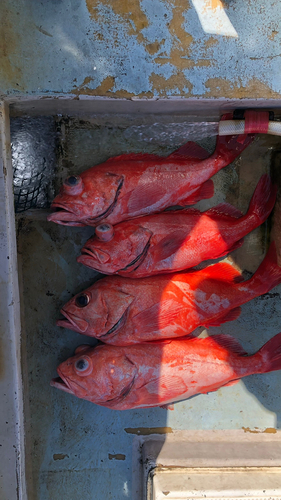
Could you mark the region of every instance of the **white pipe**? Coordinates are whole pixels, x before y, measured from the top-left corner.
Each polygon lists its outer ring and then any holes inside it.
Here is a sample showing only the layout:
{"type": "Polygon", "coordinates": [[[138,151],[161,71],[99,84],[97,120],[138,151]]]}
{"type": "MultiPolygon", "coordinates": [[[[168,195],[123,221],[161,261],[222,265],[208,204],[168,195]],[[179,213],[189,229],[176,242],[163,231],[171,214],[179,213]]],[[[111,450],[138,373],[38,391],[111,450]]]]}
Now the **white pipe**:
{"type": "MultiPolygon", "coordinates": [[[[219,128],[218,135],[224,136],[229,135],[237,135],[245,133],[245,120],[226,120],[219,122],[219,128]]],[[[267,134],[281,136],[281,122],[273,121],[269,121],[268,129],[267,134]]],[[[255,129],[254,124],[249,133],[259,133],[259,131],[255,129]]]]}

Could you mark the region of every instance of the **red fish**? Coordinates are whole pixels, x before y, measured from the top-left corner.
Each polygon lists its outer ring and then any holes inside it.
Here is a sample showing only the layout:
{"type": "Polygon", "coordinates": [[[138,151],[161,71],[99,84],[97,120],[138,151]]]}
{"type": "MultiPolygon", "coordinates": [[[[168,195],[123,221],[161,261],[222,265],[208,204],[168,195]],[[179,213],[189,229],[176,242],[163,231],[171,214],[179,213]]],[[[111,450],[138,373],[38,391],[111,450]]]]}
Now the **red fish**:
{"type": "Polygon", "coordinates": [[[195,209],[190,209],[151,215],[120,223],[113,227],[107,223],[97,226],[95,235],[86,242],[77,261],[104,274],[115,274],[137,278],[170,272],[174,272],[193,267],[205,260],[218,258],[223,256],[240,246],[243,242],[242,238],[265,221],[272,210],[276,199],[276,189],[272,184],[268,175],[263,175],[258,183],[250,204],[248,212],[244,217],[240,211],[230,205],[222,204],[203,213],[195,209]]]}
{"type": "Polygon", "coordinates": [[[118,410],[152,407],[166,405],[189,398],[197,394],[203,394],[217,390],[221,387],[234,384],[241,378],[251,374],[264,373],[281,369],[281,332],[265,344],[256,354],[249,356],[235,339],[227,335],[216,335],[212,337],[201,339],[197,338],[185,339],[122,347],[103,345],[93,348],[81,345],[75,356],[60,364],[57,370],[59,377],[52,380],[51,385],[64,391],[102,406],[118,410]]]}
{"type": "Polygon", "coordinates": [[[273,241],[265,258],[251,279],[241,282],[241,274],[228,263],[218,263],[198,271],[191,271],[174,274],[135,279],[116,276],[106,277],[98,281],[88,289],[72,298],[61,310],[66,319],[57,321],[57,325],[71,329],[83,334],[95,337],[105,343],[117,345],[125,345],[166,338],[176,338],[190,333],[199,326],[217,326],[225,322],[236,319],[240,313],[240,306],[258,296],[268,292],[281,282],[281,269],[278,265],[275,245],[273,241]]]}
{"type": "Polygon", "coordinates": [[[210,179],[214,174],[234,160],[253,141],[254,135],[231,136],[218,137],[216,149],[211,156],[197,144],[190,142],[166,158],[149,154],[126,154],[111,158],[104,163],[93,167],[83,172],[78,176],[71,176],[66,179],[60,192],[55,198],[51,207],[54,211],[47,219],[59,224],[75,226],[83,226],[88,225],[95,226],[103,222],[115,223],[147,214],[159,212],[172,205],[192,205],[201,199],[213,197],[213,183],[210,179]]]}

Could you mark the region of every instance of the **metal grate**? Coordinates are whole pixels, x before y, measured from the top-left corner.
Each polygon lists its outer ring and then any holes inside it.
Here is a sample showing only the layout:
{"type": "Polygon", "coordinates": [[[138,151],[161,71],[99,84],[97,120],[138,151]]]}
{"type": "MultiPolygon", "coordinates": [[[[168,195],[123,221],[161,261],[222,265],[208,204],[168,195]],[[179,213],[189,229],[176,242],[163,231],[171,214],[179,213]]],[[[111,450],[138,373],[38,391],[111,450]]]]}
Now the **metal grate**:
{"type": "Polygon", "coordinates": [[[47,208],[53,196],[53,182],[56,163],[55,146],[56,148],[56,129],[54,117],[25,117],[11,119],[11,139],[13,174],[15,213],[26,211],[32,208],[47,208]]]}

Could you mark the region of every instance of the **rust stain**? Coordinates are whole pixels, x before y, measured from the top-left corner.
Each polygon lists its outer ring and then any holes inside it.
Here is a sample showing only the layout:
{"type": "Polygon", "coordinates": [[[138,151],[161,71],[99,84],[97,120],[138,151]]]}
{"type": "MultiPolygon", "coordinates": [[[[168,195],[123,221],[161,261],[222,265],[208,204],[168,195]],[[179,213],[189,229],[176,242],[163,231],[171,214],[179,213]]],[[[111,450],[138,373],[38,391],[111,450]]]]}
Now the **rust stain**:
{"type": "Polygon", "coordinates": [[[273,433],[273,434],[277,432],[278,431],[274,428],[267,428],[264,430],[263,431],[256,427],[253,429],[248,428],[250,427],[243,427],[241,428],[245,431],[243,432],[256,433],[273,433]]]}
{"type": "Polygon", "coordinates": [[[22,79],[22,73],[21,69],[17,63],[17,57],[20,62],[20,40],[16,30],[17,25],[16,20],[13,20],[13,12],[4,6],[1,7],[0,26],[0,78],[2,82],[7,82],[6,85],[9,88],[14,88],[18,90],[23,90],[22,79]]]}
{"type": "Polygon", "coordinates": [[[125,90],[118,90],[113,92],[113,88],[115,83],[115,78],[112,76],[107,76],[102,82],[99,86],[94,89],[89,88],[89,84],[94,80],[93,78],[88,76],[84,80],[82,84],[78,87],[75,87],[72,91],[73,94],[79,95],[102,96],[125,98],[130,98],[135,94],[130,93],[125,90]]]}
{"type": "Polygon", "coordinates": [[[195,65],[197,67],[207,67],[212,66],[212,61],[207,59],[201,59],[197,61],[195,65]]]}
{"type": "Polygon", "coordinates": [[[163,39],[159,42],[160,41],[156,41],[152,43],[146,44],[145,49],[150,53],[148,54],[153,55],[160,50],[161,44],[163,44],[165,40],[163,39]]]}
{"type": "MultiPolygon", "coordinates": [[[[259,433],[262,431],[258,430],[252,430],[248,427],[243,427],[241,428],[245,431],[243,432],[255,433],[259,433]]],[[[259,428],[254,428],[257,429],[259,428]]]]}
{"type": "Polygon", "coordinates": [[[110,454],[109,452],[108,456],[109,460],[125,460],[126,458],[127,457],[123,454],[110,454]]]}
{"type": "Polygon", "coordinates": [[[212,46],[217,45],[219,42],[219,40],[213,37],[210,37],[209,39],[204,42],[204,44],[206,48],[207,49],[212,46]]]}
{"type": "Polygon", "coordinates": [[[138,435],[143,435],[160,434],[164,434],[173,433],[173,431],[171,427],[150,427],[146,428],[144,427],[141,427],[137,428],[126,428],[124,429],[126,433],[138,435]]]}
{"type": "Polygon", "coordinates": [[[215,11],[218,9],[224,10],[224,5],[222,1],[220,0],[205,0],[205,4],[203,10],[204,11],[206,11],[210,9],[214,11],[215,11]]]}
{"type": "Polygon", "coordinates": [[[186,5],[186,3],[181,0],[174,0],[173,17],[169,24],[169,31],[173,40],[173,44],[171,52],[168,58],[163,59],[159,58],[154,62],[163,63],[169,62],[175,66],[179,69],[183,69],[191,67],[195,63],[190,62],[189,58],[190,54],[190,46],[193,42],[193,36],[184,30],[183,24],[185,21],[184,15],[190,7],[186,5]]]}
{"type": "Polygon", "coordinates": [[[60,454],[55,454],[54,453],[53,458],[56,462],[56,460],[63,460],[64,458],[68,458],[70,457],[66,454],[64,454],[58,453],[60,454]]]}
{"type": "Polygon", "coordinates": [[[222,78],[209,78],[205,83],[206,88],[210,88],[204,95],[204,97],[213,97],[217,98],[221,97],[232,98],[272,98],[276,98],[280,99],[281,94],[272,90],[268,85],[262,82],[258,78],[253,78],[248,82],[246,86],[234,84],[230,81],[222,78]]]}
{"type": "MultiPolygon", "coordinates": [[[[140,0],[86,0],[86,4],[90,15],[95,21],[99,19],[98,5],[102,4],[106,6],[110,6],[114,12],[116,14],[123,18],[123,20],[127,27],[129,35],[136,35],[139,41],[141,42],[145,41],[143,35],[140,33],[142,29],[146,28],[149,24],[148,20],[145,14],[141,8],[140,0]]],[[[105,19],[102,19],[103,24],[105,19]]]]}
{"type": "Polygon", "coordinates": [[[193,86],[185,77],[183,73],[179,71],[177,74],[171,76],[170,78],[166,79],[163,77],[154,73],[151,74],[150,79],[154,92],[155,91],[161,96],[165,96],[169,93],[172,93],[172,95],[183,95],[186,97],[190,97],[192,94],[192,90],[193,86]],[[188,88],[188,92],[182,90],[186,87],[188,88]]]}
{"type": "Polygon", "coordinates": [[[273,29],[270,35],[269,34],[269,39],[272,40],[274,40],[275,37],[278,33],[278,31],[274,29],[274,31],[273,29]]]}

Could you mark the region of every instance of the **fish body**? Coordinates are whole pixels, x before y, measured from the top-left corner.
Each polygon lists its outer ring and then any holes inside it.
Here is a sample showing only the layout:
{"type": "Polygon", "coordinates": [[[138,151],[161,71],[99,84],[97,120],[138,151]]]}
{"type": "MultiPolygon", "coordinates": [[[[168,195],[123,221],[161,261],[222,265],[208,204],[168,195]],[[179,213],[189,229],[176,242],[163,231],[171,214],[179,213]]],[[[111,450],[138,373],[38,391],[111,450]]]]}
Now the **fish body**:
{"type": "Polygon", "coordinates": [[[112,409],[121,410],[169,405],[174,402],[186,399],[197,394],[204,394],[218,389],[223,386],[231,385],[241,378],[251,374],[262,373],[281,369],[281,332],[262,347],[256,354],[249,356],[235,339],[227,335],[217,335],[203,339],[193,338],[122,347],[103,345],[93,348],[80,348],[76,355],[59,365],[57,371],[60,378],[53,379],[51,385],[78,397],[112,409]]]}
{"type": "Polygon", "coordinates": [[[71,329],[83,334],[95,337],[105,343],[116,345],[126,345],[167,338],[174,338],[187,335],[199,326],[217,326],[227,321],[231,321],[239,316],[241,305],[260,295],[268,292],[281,282],[281,269],[277,263],[276,249],[273,241],[265,258],[252,278],[242,282],[241,274],[228,263],[218,263],[201,270],[184,272],[174,274],[135,279],[120,277],[115,275],[101,279],[88,289],[72,298],[60,311],[66,319],[56,321],[57,325],[71,329]]]}
{"type": "Polygon", "coordinates": [[[194,204],[201,199],[213,197],[213,183],[210,179],[214,174],[234,160],[252,141],[254,136],[243,135],[218,137],[216,149],[211,156],[196,143],[188,143],[166,158],[149,154],[127,154],[111,158],[104,163],[93,167],[83,172],[78,176],[71,176],[65,180],[60,192],[55,198],[51,207],[54,211],[47,219],[59,224],[75,226],[96,226],[101,223],[106,222],[114,225],[121,221],[161,211],[168,207],[175,205],[185,206],[194,204]]]}
{"type": "Polygon", "coordinates": [[[197,265],[204,260],[222,257],[242,244],[243,237],[265,221],[274,207],[276,196],[276,188],[272,184],[268,175],[262,175],[253,196],[246,216],[229,204],[222,204],[202,213],[198,210],[192,209],[165,212],[122,222],[114,226],[109,241],[104,241],[96,234],[86,242],[77,261],[104,274],[114,274],[137,278],[163,273],[180,271],[197,265]]]}

